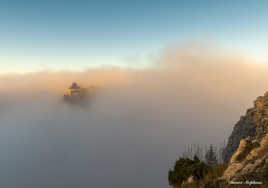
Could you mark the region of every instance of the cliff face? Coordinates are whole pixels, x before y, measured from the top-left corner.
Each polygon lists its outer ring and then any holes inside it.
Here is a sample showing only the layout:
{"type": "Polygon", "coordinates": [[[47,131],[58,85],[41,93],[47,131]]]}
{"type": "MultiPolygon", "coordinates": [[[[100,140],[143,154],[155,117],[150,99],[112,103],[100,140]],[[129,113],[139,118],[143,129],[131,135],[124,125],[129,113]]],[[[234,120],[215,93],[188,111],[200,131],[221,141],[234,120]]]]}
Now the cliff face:
{"type": "Polygon", "coordinates": [[[232,156],[234,153],[238,148],[241,140],[246,138],[252,141],[254,140],[261,141],[261,140],[268,132],[268,91],[264,96],[258,97],[254,103],[254,107],[250,109],[248,109],[245,115],[241,117],[234,127],[233,131],[230,137],[229,137],[227,145],[223,152],[223,157],[225,161],[229,161],[232,156]]]}
{"type": "Polygon", "coordinates": [[[245,116],[242,116],[241,118],[235,126],[233,132],[229,138],[228,143],[223,153],[225,161],[229,161],[228,167],[221,178],[225,180],[238,181],[254,180],[261,181],[266,181],[268,176],[268,92],[263,96],[258,98],[254,103],[254,107],[248,110],[245,116]]]}

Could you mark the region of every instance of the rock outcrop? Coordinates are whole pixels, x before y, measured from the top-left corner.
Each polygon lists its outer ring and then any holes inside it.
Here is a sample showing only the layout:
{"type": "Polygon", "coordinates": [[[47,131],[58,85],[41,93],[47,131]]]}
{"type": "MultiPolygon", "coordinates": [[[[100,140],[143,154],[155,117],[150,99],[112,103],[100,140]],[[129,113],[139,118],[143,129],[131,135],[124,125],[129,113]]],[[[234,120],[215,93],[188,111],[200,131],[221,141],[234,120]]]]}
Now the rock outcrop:
{"type": "Polygon", "coordinates": [[[228,181],[244,182],[247,181],[256,181],[263,182],[268,180],[268,92],[263,96],[258,98],[254,103],[254,107],[248,110],[245,116],[241,117],[241,118],[235,126],[233,132],[229,138],[228,143],[224,151],[224,159],[229,162],[228,167],[225,171],[221,179],[228,181]]]}
{"type": "Polygon", "coordinates": [[[266,179],[268,179],[268,134],[259,142],[256,140],[251,141],[249,138],[243,139],[240,142],[240,144],[237,150],[233,155],[231,159],[227,169],[225,171],[222,178],[226,180],[237,181],[246,181],[250,179],[262,181],[266,179]]]}
{"type": "Polygon", "coordinates": [[[94,98],[93,97],[94,91],[95,91],[95,87],[91,87],[85,88],[81,87],[76,83],[74,82],[66,91],[63,97],[63,100],[68,103],[73,105],[77,105],[85,107],[88,106],[90,99],[94,98]]]}
{"type": "Polygon", "coordinates": [[[229,137],[227,145],[223,152],[223,157],[225,161],[229,161],[231,157],[235,152],[237,150],[240,143],[240,140],[247,138],[252,141],[254,140],[259,141],[268,133],[268,91],[264,96],[258,97],[254,103],[254,107],[250,109],[247,110],[246,115],[241,117],[234,127],[233,131],[230,137],[229,137]]]}

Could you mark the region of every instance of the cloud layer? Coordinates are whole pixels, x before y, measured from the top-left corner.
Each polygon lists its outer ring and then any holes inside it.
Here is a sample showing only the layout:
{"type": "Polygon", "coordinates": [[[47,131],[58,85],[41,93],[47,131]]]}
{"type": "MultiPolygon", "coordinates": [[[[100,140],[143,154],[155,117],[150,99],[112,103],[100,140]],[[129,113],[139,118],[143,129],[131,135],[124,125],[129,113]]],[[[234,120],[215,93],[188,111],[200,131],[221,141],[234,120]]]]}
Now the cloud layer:
{"type": "Polygon", "coordinates": [[[42,187],[58,188],[79,187],[163,187],[167,187],[167,172],[186,145],[196,143],[205,144],[221,142],[228,137],[234,124],[257,96],[261,95],[267,90],[268,70],[267,66],[258,64],[245,56],[228,53],[223,50],[199,45],[192,46],[177,46],[166,49],[151,69],[141,70],[129,70],[112,67],[105,67],[101,69],[91,69],[80,73],[66,72],[43,72],[20,75],[0,75],[0,133],[2,154],[0,158],[1,168],[0,187],[23,187],[27,188],[42,187]],[[61,100],[63,92],[74,80],[85,87],[92,85],[99,87],[88,109],[66,105],[61,100]]]}

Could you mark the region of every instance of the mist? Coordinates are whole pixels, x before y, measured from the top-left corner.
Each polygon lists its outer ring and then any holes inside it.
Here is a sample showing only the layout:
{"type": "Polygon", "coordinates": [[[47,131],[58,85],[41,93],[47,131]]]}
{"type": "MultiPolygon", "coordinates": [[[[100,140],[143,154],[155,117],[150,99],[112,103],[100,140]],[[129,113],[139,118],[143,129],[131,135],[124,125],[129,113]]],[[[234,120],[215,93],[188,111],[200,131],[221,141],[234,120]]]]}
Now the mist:
{"type": "Polygon", "coordinates": [[[103,187],[153,187],[157,188],[168,187],[167,173],[175,161],[183,151],[186,145],[195,144],[207,145],[220,143],[227,139],[232,130],[233,126],[252,104],[253,100],[267,90],[268,68],[266,64],[259,64],[246,56],[213,47],[205,47],[197,45],[192,46],[173,46],[163,50],[154,61],[152,67],[144,70],[130,69],[124,69],[117,67],[106,67],[86,70],[82,72],[61,72],[45,71],[36,73],[20,74],[9,74],[0,76],[0,141],[1,148],[0,163],[0,187],[43,188],[103,187]],[[63,91],[74,81],[83,87],[96,86],[96,93],[87,108],[65,104],[62,100],[63,91]]]}

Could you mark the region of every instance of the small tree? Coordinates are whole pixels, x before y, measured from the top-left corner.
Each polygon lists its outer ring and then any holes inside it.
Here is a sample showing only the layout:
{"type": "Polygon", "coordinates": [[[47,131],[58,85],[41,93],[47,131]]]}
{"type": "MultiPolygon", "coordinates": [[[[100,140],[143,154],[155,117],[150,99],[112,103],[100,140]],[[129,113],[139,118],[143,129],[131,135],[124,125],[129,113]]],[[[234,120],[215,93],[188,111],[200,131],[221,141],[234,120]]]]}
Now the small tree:
{"type": "Polygon", "coordinates": [[[205,159],[207,164],[212,167],[216,166],[218,163],[216,148],[214,148],[211,144],[205,155],[205,159]]]}
{"type": "Polygon", "coordinates": [[[224,161],[223,155],[224,151],[225,147],[226,149],[226,144],[225,139],[218,147],[218,163],[223,163],[224,161]]]}

